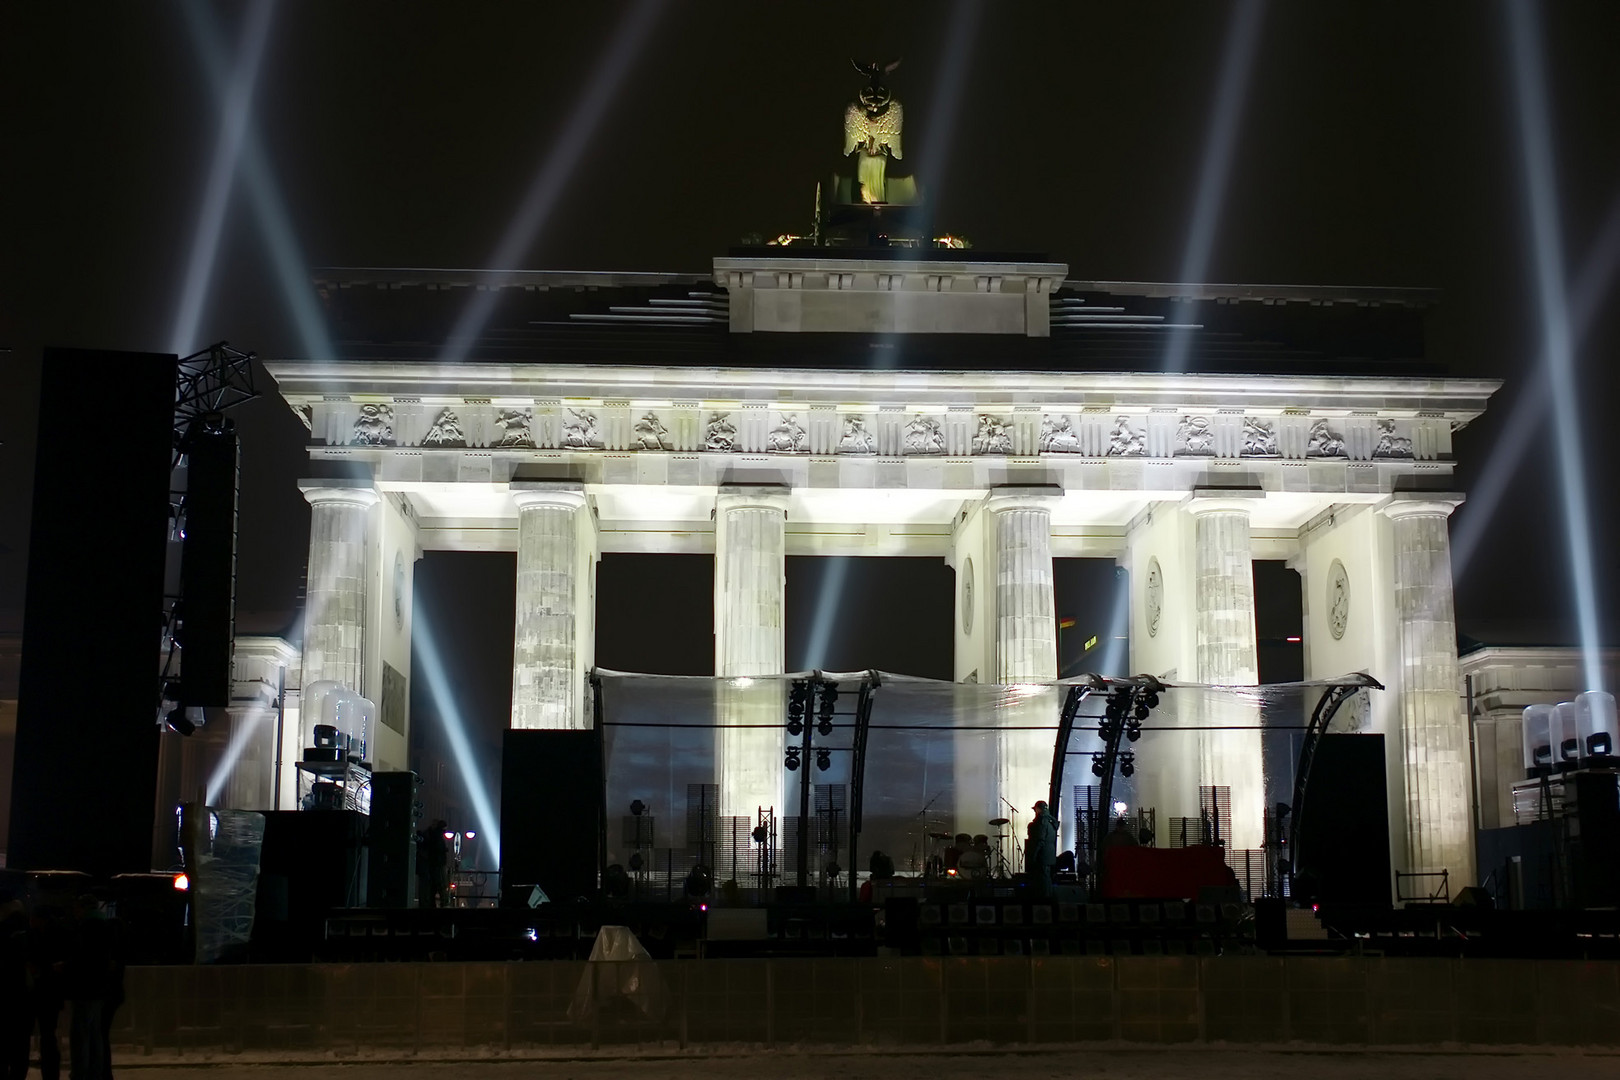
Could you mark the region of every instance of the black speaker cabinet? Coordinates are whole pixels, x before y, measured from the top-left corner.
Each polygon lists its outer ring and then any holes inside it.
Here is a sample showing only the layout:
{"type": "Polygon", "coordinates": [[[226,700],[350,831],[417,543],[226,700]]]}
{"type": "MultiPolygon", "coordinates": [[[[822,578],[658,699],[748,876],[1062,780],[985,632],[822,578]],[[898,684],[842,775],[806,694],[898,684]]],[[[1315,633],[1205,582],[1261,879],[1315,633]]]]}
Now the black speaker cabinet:
{"type": "Polygon", "coordinates": [[[181,669],[181,700],[187,706],[226,707],[230,702],[234,637],[234,609],[239,471],[238,438],[231,420],[193,420],[184,442],[187,458],[185,533],[182,548],[182,573],[184,662],[181,669]]]}
{"type": "Polygon", "coordinates": [[[1299,824],[1299,849],[1295,855],[1293,898],[1301,902],[1390,906],[1392,886],[1384,748],[1384,737],[1379,734],[1336,734],[1323,736],[1316,753],[1299,824]]]}
{"type": "Polygon", "coordinates": [[[13,869],[73,869],[97,876],[150,870],[156,794],[158,681],[177,365],[174,355],[49,348],[44,350],[19,682],[7,865],[13,869]],[[88,395],[110,409],[111,425],[86,424],[88,395]]]}
{"type": "Polygon", "coordinates": [[[603,761],[598,731],[506,730],[503,745],[501,809],[501,868],[502,896],[528,895],[537,884],[552,901],[563,902],[594,895],[597,889],[603,817],[603,761]]]}
{"type": "Polygon", "coordinates": [[[368,906],[379,908],[404,908],[414,906],[416,879],[416,798],[418,779],[414,772],[376,772],[372,778],[368,843],[367,896],[368,906]]]}

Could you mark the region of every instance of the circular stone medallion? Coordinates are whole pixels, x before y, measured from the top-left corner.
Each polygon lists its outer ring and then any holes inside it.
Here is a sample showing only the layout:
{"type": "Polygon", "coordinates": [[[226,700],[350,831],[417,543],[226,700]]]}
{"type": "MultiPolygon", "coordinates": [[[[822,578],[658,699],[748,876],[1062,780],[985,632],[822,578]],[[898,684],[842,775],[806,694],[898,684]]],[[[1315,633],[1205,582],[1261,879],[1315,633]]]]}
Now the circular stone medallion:
{"type": "Polygon", "coordinates": [[[1150,559],[1145,587],[1145,595],[1147,627],[1150,638],[1156,636],[1161,622],[1163,599],[1163,578],[1158,560],[1154,557],[1150,559]]]}
{"type": "Polygon", "coordinates": [[[1350,597],[1348,575],[1341,561],[1335,558],[1329,568],[1327,587],[1327,618],[1330,631],[1335,640],[1342,639],[1347,627],[1350,608],[1350,597]]]}

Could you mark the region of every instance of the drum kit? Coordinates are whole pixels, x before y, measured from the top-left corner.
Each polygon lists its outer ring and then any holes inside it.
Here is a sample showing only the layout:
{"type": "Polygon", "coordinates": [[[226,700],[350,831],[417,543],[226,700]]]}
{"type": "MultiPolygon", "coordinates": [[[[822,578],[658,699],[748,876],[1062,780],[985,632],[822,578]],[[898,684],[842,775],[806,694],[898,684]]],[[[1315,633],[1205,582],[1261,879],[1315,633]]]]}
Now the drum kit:
{"type": "Polygon", "coordinates": [[[1009,836],[1006,829],[1011,823],[1008,817],[996,817],[986,823],[994,832],[974,835],[931,830],[925,833],[931,850],[926,863],[925,876],[929,878],[960,878],[970,880],[1004,879],[1011,876],[1006,847],[1009,836]]]}

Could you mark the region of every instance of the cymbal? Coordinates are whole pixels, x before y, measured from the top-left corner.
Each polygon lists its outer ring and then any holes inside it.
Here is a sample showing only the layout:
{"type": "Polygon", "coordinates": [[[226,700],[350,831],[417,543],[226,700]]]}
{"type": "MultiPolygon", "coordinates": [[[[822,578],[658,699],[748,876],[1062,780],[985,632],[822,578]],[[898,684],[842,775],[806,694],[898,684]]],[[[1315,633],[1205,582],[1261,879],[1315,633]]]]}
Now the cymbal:
{"type": "Polygon", "coordinates": [[[999,817],[988,820],[988,825],[996,827],[1004,826],[1010,823],[1010,819],[1003,817],[999,817]]]}
{"type": "Polygon", "coordinates": [[[951,839],[952,834],[941,832],[930,832],[926,835],[932,839],[938,839],[940,840],[951,839]]]}

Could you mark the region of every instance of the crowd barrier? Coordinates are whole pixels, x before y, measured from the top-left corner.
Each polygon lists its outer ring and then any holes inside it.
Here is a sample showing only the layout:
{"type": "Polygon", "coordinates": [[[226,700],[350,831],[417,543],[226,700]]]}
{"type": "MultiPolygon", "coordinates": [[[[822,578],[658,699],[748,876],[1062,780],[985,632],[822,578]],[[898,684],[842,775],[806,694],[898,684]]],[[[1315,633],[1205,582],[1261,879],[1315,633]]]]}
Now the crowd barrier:
{"type": "Polygon", "coordinates": [[[1492,1044],[1620,1046],[1620,964],[1606,961],[1537,961],[1247,956],[1243,957],[730,959],[607,963],[561,962],[132,967],[112,1036],[119,1056],[492,1052],[622,1046],[679,1048],[712,1044],[933,1047],[968,1042],[1033,1045],[1108,1040],[1147,1044],[1209,1042],[1381,1045],[1492,1044]]]}

